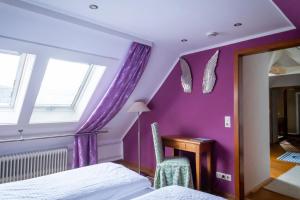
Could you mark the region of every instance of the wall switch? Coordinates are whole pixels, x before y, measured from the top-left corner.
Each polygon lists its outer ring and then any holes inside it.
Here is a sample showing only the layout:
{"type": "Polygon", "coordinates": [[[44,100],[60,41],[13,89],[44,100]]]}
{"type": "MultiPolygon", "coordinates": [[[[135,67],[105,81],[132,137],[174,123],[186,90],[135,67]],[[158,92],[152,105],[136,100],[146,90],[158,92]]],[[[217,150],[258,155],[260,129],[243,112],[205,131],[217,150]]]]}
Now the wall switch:
{"type": "Polygon", "coordinates": [[[225,128],[230,128],[231,126],[231,117],[229,116],[225,116],[224,121],[225,119],[225,128]]]}
{"type": "Polygon", "coordinates": [[[220,179],[228,181],[231,181],[231,175],[230,174],[226,174],[221,172],[216,172],[216,176],[219,180],[220,179]]]}

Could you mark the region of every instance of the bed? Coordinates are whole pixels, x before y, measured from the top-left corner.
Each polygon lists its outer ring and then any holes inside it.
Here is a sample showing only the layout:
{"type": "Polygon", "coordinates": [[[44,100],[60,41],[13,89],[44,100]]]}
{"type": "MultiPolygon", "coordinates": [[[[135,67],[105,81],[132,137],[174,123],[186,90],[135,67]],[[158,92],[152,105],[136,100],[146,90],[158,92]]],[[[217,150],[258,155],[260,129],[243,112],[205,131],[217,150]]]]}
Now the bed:
{"type": "Polygon", "coordinates": [[[0,186],[1,199],[10,200],[31,200],[35,199],[52,200],[58,199],[63,200],[79,200],[83,199],[88,200],[101,200],[105,199],[116,200],[124,200],[131,199],[149,192],[152,191],[150,181],[145,177],[141,176],[135,172],[128,169],[121,165],[113,163],[103,163],[70,170],[49,175],[26,180],[2,184],[0,186]]]}
{"type": "Polygon", "coordinates": [[[167,186],[154,191],[143,195],[133,199],[134,200],[224,200],[224,198],[213,195],[203,192],[183,187],[179,186],[167,186]]]}

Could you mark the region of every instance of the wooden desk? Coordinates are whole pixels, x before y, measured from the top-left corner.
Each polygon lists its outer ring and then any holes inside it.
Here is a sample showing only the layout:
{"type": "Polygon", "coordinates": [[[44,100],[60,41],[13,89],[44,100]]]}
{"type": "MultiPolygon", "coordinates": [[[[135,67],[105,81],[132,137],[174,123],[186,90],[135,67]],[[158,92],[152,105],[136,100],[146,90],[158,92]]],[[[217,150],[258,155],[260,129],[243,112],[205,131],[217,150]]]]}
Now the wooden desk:
{"type": "Polygon", "coordinates": [[[163,138],[162,136],[162,141],[164,148],[167,147],[173,148],[174,157],[179,155],[179,150],[181,150],[195,153],[195,159],[196,179],[196,183],[195,185],[197,190],[203,189],[201,186],[201,156],[204,152],[205,153],[207,154],[206,158],[207,166],[207,172],[208,190],[211,191],[212,173],[212,146],[214,141],[212,140],[206,140],[204,141],[198,140],[191,138],[186,138],[178,136],[164,136],[163,138]]]}

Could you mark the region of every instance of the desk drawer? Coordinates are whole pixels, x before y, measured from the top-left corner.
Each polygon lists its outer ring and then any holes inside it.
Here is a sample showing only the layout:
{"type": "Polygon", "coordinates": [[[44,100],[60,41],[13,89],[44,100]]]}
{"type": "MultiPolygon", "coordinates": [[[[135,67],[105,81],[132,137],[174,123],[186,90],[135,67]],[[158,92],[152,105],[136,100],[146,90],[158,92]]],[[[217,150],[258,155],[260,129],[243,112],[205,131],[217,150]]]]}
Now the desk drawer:
{"type": "Polygon", "coordinates": [[[185,148],[186,151],[195,152],[197,151],[198,145],[192,144],[187,144],[186,143],[185,148]]]}
{"type": "Polygon", "coordinates": [[[184,143],[175,143],[174,146],[175,149],[184,150],[185,150],[186,144],[184,143]]]}
{"type": "Polygon", "coordinates": [[[178,142],[168,141],[164,141],[164,145],[168,147],[174,148],[180,150],[185,150],[185,148],[186,144],[184,143],[178,142]]]}

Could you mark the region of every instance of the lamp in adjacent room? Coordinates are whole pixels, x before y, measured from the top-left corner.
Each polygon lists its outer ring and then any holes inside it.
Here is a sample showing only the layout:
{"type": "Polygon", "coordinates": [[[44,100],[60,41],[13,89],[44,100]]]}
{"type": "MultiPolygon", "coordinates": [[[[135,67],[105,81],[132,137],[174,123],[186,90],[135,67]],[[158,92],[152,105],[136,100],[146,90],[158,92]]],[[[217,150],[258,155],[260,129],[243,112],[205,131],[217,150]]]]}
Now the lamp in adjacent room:
{"type": "Polygon", "coordinates": [[[138,172],[140,175],[141,171],[141,167],[140,150],[140,114],[144,112],[149,112],[150,110],[147,106],[143,101],[137,101],[133,103],[130,107],[127,112],[132,112],[137,113],[138,117],[138,172]]]}

